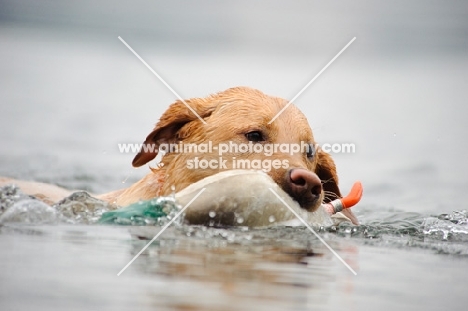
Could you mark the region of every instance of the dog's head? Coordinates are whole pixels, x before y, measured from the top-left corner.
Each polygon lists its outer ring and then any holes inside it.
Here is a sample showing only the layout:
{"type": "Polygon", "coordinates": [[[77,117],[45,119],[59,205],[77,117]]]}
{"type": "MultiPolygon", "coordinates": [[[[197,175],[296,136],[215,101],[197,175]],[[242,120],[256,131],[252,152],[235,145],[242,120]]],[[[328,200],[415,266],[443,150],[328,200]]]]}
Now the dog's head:
{"type": "Polygon", "coordinates": [[[178,191],[195,182],[223,170],[236,169],[262,169],[268,173],[275,182],[308,211],[314,211],[323,201],[327,202],[341,196],[338,186],[338,180],[334,163],[330,155],[320,150],[315,150],[315,141],[310,127],[305,116],[293,105],[288,106],[274,121],[270,122],[288,103],[285,99],[268,96],[257,90],[238,86],[208,97],[191,99],[184,102],[178,101],[171,105],[162,116],[154,129],[147,137],[144,144],[155,148],[142,149],[133,160],[133,166],[139,167],[154,159],[158,153],[158,148],[167,151],[159,168],[152,170],[164,170],[165,180],[161,195],[171,194],[173,187],[178,191]]]}

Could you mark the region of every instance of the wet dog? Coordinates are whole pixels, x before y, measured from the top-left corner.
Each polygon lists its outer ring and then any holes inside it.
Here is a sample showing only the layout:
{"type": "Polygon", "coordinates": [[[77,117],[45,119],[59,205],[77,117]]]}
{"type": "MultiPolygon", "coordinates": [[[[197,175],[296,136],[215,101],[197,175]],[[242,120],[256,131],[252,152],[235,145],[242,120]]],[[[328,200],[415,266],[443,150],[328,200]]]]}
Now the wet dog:
{"type": "Polygon", "coordinates": [[[239,163],[261,163],[271,178],[306,210],[315,211],[321,203],[342,197],[338,186],[338,178],[334,162],[330,155],[316,148],[316,142],[305,115],[295,105],[290,105],[272,122],[273,118],[288,104],[287,100],[266,95],[258,90],[245,87],[235,87],[205,98],[193,98],[184,102],[178,101],[172,104],[162,116],[151,133],[147,137],[143,144],[154,148],[142,149],[133,160],[133,166],[139,167],[153,160],[158,154],[158,147],[171,145],[177,147],[211,145],[212,149],[207,151],[193,150],[189,152],[169,152],[162,157],[162,161],[157,167],[151,168],[152,172],[129,188],[103,195],[101,198],[124,206],[142,199],[146,199],[179,191],[191,184],[222,170],[253,167],[239,167],[239,163]],[[214,164],[205,168],[195,167],[196,161],[201,162],[214,164]],[[291,152],[292,146],[307,146],[296,152],[291,152]],[[245,153],[240,150],[240,145],[244,145],[245,153]],[[229,147],[221,154],[220,148],[229,147]],[[264,147],[256,148],[257,143],[264,147]],[[254,152],[260,149],[264,152],[254,152]]]}
{"type": "MultiPolygon", "coordinates": [[[[288,105],[288,101],[277,97],[269,96],[257,90],[246,87],[237,87],[203,98],[194,98],[184,101],[176,101],[163,114],[153,130],[146,138],[144,145],[133,161],[133,166],[139,167],[148,163],[157,157],[159,152],[166,151],[159,164],[153,165],[148,175],[128,188],[97,196],[102,199],[123,206],[139,201],[178,192],[193,183],[224,170],[239,169],[263,169],[287,193],[307,211],[314,211],[323,203],[341,197],[335,165],[330,155],[315,147],[316,143],[312,131],[304,114],[295,105],[288,105]]],[[[58,197],[53,193],[43,195],[52,199],[58,197]]],[[[346,211],[354,218],[350,211],[346,211]]],[[[0,184],[5,184],[5,179],[0,184]]]]}

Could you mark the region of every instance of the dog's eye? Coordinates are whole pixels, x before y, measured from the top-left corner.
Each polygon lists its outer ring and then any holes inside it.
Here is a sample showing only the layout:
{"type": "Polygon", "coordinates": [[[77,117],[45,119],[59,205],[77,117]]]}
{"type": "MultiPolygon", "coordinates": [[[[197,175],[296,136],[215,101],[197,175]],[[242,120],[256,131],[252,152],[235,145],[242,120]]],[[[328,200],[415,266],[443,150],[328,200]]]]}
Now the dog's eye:
{"type": "Polygon", "coordinates": [[[249,141],[256,142],[264,141],[265,140],[261,132],[259,131],[251,131],[253,132],[246,133],[245,136],[249,141]]]}
{"type": "Polygon", "coordinates": [[[307,151],[306,149],[306,154],[309,159],[312,159],[314,157],[316,150],[315,152],[315,148],[313,144],[308,144],[307,151]]]}

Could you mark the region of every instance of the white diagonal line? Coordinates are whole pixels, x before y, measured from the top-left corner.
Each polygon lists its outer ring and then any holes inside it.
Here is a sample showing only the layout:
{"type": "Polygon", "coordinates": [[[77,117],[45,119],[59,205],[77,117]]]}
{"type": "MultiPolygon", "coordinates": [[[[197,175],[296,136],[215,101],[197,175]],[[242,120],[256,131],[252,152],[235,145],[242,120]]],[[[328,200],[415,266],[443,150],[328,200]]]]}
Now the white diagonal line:
{"type": "Polygon", "coordinates": [[[137,53],[128,45],[124,39],[119,36],[118,39],[136,56],[153,74],[171,91],[180,101],[184,103],[187,107],[202,123],[207,124],[191,106],[187,104],[185,100],[181,98],[181,97],[161,76],[157,73],[140,57],[138,53],[137,53]]]}
{"type": "Polygon", "coordinates": [[[322,239],[313,229],[306,221],[289,206],[272,188],[268,188],[288,209],[306,226],[323,244],[347,267],[354,275],[358,275],[357,274],[340,256],[322,239]]]}
{"type": "Polygon", "coordinates": [[[354,38],[333,58],[311,81],[310,81],[301,89],[299,93],[290,100],[287,105],[280,110],[271,120],[268,124],[270,124],[289,107],[289,105],[293,103],[310,85],[328,68],[345,50],[353,43],[356,38],[355,36],[354,38]]]}
{"type": "Polygon", "coordinates": [[[186,208],[188,208],[191,204],[206,188],[202,188],[197,194],[197,195],[192,198],[181,210],[180,212],[175,215],[173,219],[166,224],[150,242],[146,244],[140,252],[136,255],[134,257],[117,275],[118,277],[122,273],[140,256],[142,252],[146,250],[146,248],[156,240],[175,220],[176,219],[184,212],[186,208]]]}

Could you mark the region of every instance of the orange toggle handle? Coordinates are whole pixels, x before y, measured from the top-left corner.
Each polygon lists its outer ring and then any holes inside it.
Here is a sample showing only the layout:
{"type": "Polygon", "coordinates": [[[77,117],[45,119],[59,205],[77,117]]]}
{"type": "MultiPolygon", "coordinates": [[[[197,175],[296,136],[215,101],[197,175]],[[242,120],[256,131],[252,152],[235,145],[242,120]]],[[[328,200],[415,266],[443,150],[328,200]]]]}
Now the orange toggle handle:
{"type": "Polygon", "coordinates": [[[343,198],[334,200],[326,204],[322,205],[329,214],[332,215],[343,210],[343,209],[350,208],[355,205],[361,200],[363,189],[361,182],[358,181],[354,183],[352,188],[349,194],[343,198]]]}
{"type": "Polygon", "coordinates": [[[343,203],[343,208],[349,208],[355,205],[361,200],[363,191],[362,183],[360,181],[356,181],[358,182],[355,182],[349,194],[341,199],[342,205],[343,203]]]}

